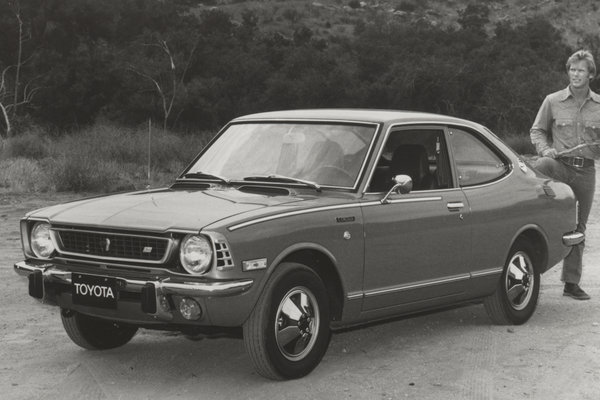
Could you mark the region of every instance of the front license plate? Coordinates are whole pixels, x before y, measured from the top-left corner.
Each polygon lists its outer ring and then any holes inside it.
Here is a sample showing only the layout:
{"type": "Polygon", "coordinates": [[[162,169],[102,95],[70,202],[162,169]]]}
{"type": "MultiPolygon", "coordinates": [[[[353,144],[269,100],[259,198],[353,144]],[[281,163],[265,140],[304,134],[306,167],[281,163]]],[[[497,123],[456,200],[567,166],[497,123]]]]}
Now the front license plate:
{"type": "Polygon", "coordinates": [[[72,273],[72,298],[74,304],[81,305],[113,309],[117,308],[117,283],[116,278],[72,273]]]}

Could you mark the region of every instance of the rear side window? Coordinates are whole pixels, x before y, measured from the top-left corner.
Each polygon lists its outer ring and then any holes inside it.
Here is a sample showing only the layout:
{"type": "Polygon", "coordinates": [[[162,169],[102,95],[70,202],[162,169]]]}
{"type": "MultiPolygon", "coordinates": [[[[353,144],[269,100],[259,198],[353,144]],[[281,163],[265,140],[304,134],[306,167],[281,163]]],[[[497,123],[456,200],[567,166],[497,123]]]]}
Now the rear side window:
{"type": "Polygon", "coordinates": [[[507,161],[499,152],[494,150],[490,145],[482,140],[479,136],[463,130],[452,128],[450,131],[450,144],[454,158],[454,162],[458,176],[459,186],[466,187],[488,183],[501,178],[509,172],[509,165],[507,161]]]}

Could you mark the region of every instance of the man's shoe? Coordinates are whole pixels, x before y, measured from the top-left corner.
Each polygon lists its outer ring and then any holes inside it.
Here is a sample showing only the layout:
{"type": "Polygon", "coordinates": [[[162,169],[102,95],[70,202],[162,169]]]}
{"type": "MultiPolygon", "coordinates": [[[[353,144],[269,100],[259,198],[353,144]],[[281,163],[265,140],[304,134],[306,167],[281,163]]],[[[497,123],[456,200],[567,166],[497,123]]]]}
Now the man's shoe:
{"type": "Polygon", "coordinates": [[[580,288],[578,284],[568,283],[566,283],[564,287],[563,295],[568,296],[574,299],[579,300],[588,300],[591,298],[590,297],[585,291],[580,288]]]}

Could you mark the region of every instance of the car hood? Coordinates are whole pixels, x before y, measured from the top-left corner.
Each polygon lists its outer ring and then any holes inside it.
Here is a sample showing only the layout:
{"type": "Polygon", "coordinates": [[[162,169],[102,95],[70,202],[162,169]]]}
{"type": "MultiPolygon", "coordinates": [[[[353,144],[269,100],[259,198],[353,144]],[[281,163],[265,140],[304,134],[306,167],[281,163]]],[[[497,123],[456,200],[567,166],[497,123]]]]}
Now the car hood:
{"type": "Polygon", "coordinates": [[[237,215],[241,218],[248,213],[254,214],[261,209],[270,210],[294,203],[305,202],[307,198],[290,195],[272,196],[261,194],[243,192],[232,188],[213,188],[202,190],[177,190],[167,189],[145,192],[138,192],[86,199],[49,207],[29,213],[28,218],[45,219],[56,225],[71,225],[157,231],[161,232],[169,230],[189,230],[198,231],[206,226],[237,215]]]}

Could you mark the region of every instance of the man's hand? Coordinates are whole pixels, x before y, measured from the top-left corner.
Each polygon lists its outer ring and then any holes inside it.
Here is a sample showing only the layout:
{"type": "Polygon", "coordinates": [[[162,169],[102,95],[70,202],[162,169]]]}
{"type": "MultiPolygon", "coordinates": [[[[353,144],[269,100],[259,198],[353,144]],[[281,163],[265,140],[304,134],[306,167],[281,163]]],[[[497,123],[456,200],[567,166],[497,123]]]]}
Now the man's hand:
{"type": "Polygon", "coordinates": [[[558,154],[557,150],[554,148],[549,148],[544,150],[543,149],[542,155],[543,157],[547,157],[555,159],[556,157],[557,159],[558,154]]]}

